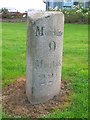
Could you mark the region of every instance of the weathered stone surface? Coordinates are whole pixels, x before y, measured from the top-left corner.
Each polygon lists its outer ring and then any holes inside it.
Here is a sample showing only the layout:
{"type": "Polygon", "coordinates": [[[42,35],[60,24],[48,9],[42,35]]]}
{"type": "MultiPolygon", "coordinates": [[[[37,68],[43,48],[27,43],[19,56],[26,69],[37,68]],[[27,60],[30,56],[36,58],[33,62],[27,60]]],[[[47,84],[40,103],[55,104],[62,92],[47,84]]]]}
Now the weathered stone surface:
{"type": "Polygon", "coordinates": [[[62,58],[63,41],[64,23],[64,15],[60,12],[39,12],[29,15],[28,16],[28,23],[27,42],[27,58],[26,77],[26,93],[29,101],[33,104],[43,103],[44,102],[52,98],[60,92],[61,80],[61,76],[62,58]]]}

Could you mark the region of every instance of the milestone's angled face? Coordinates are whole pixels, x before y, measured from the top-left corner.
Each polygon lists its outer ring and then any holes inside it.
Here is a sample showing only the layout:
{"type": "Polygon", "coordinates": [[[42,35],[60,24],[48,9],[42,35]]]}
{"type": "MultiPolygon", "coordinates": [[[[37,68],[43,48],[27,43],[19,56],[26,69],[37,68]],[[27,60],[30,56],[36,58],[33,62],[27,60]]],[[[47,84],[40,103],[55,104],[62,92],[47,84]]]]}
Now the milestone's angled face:
{"type": "Polygon", "coordinates": [[[44,12],[40,11],[35,10],[37,11],[32,11],[28,12],[28,15],[29,19],[36,20],[41,18],[45,18],[49,16],[57,15],[62,16],[63,20],[64,22],[64,18],[63,15],[64,16],[62,12],[56,11],[55,12],[53,11],[44,12]]]}

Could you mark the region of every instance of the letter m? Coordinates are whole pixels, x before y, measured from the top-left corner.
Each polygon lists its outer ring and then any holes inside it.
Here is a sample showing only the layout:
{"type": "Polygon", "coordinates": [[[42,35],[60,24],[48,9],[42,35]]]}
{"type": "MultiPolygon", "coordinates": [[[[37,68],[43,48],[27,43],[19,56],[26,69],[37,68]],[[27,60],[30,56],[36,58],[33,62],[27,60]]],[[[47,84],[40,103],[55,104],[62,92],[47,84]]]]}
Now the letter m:
{"type": "Polygon", "coordinates": [[[43,27],[39,28],[37,25],[36,30],[36,36],[43,36],[44,35],[43,32],[43,27]]]}

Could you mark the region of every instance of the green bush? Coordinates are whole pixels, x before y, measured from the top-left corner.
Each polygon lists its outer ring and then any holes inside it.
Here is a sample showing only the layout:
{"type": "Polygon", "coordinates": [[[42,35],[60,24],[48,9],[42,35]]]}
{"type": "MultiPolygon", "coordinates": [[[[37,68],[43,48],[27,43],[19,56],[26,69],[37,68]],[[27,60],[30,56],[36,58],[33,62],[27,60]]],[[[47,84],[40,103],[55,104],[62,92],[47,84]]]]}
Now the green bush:
{"type": "Polygon", "coordinates": [[[88,16],[89,8],[85,9],[79,5],[75,6],[76,5],[72,6],[71,10],[63,9],[58,9],[58,7],[53,8],[55,9],[51,9],[49,10],[59,11],[63,12],[65,16],[65,23],[86,23],[84,24],[88,23],[88,16]]]}
{"type": "Polygon", "coordinates": [[[80,13],[76,13],[70,12],[69,14],[65,14],[65,23],[88,23],[88,14],[84,13],[86,14],[80,13]]]}
{"type": "Polygon", "coordinates": [[[77,9],[67,10],[60,10],[64,13],[65,17],[65,23],[88,23],[88,9],[79,8],[81,9],[77,8],[79,9],[75,8],[77,9]]]}

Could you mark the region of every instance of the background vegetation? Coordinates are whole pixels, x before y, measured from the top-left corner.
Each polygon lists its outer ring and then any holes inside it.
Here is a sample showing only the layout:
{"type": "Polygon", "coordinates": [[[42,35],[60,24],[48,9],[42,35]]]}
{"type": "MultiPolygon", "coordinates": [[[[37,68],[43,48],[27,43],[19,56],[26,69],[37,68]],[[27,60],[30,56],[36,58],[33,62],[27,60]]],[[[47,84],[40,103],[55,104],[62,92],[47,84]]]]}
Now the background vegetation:
{"type": "MultiPolygon", "coordinates": [[[[84,8],[79,5],[75,6],[76,5],[72,6],[72,8],[68,10],[69,9],[58,9],[57,5],[54,9],[49,9],[49,11],[53,11],[51,10],[56,11],[60,11],[64,13],[65,17],[65,23],[82,23],[87,24],[88,22],[88,16],[90,8],[84,8]]],[[[22,21],[22,18],[27,18],[27,12],[23,13],[18,12],[12,13],[14,12],[9,12],[6,8],[2,8],[1,10],[2,16],[3,19],[7,19],[8,22],[8,19],[14,19],[19,18],[20,20],[18,21],[22,21]]],[[[23,20],[26,21],[26,19],[23,20]]]]}
{"type": "MultiPolygon", "coordinates": [[[[57,5],[53,10],[56,11],[60,11],[64,13],[65,17],[65,23],[81,23],[79,24],[84,23],[86,23],[84,24],[88,23],[88,16],[90,8],[83,8],[83,7],[79,5],[75,6],[77,5],[73,5],[71,9],[58,9],[57,5]]],[[[51,10],[52,10],[52,9],[51,8],[51,10]]]]}

